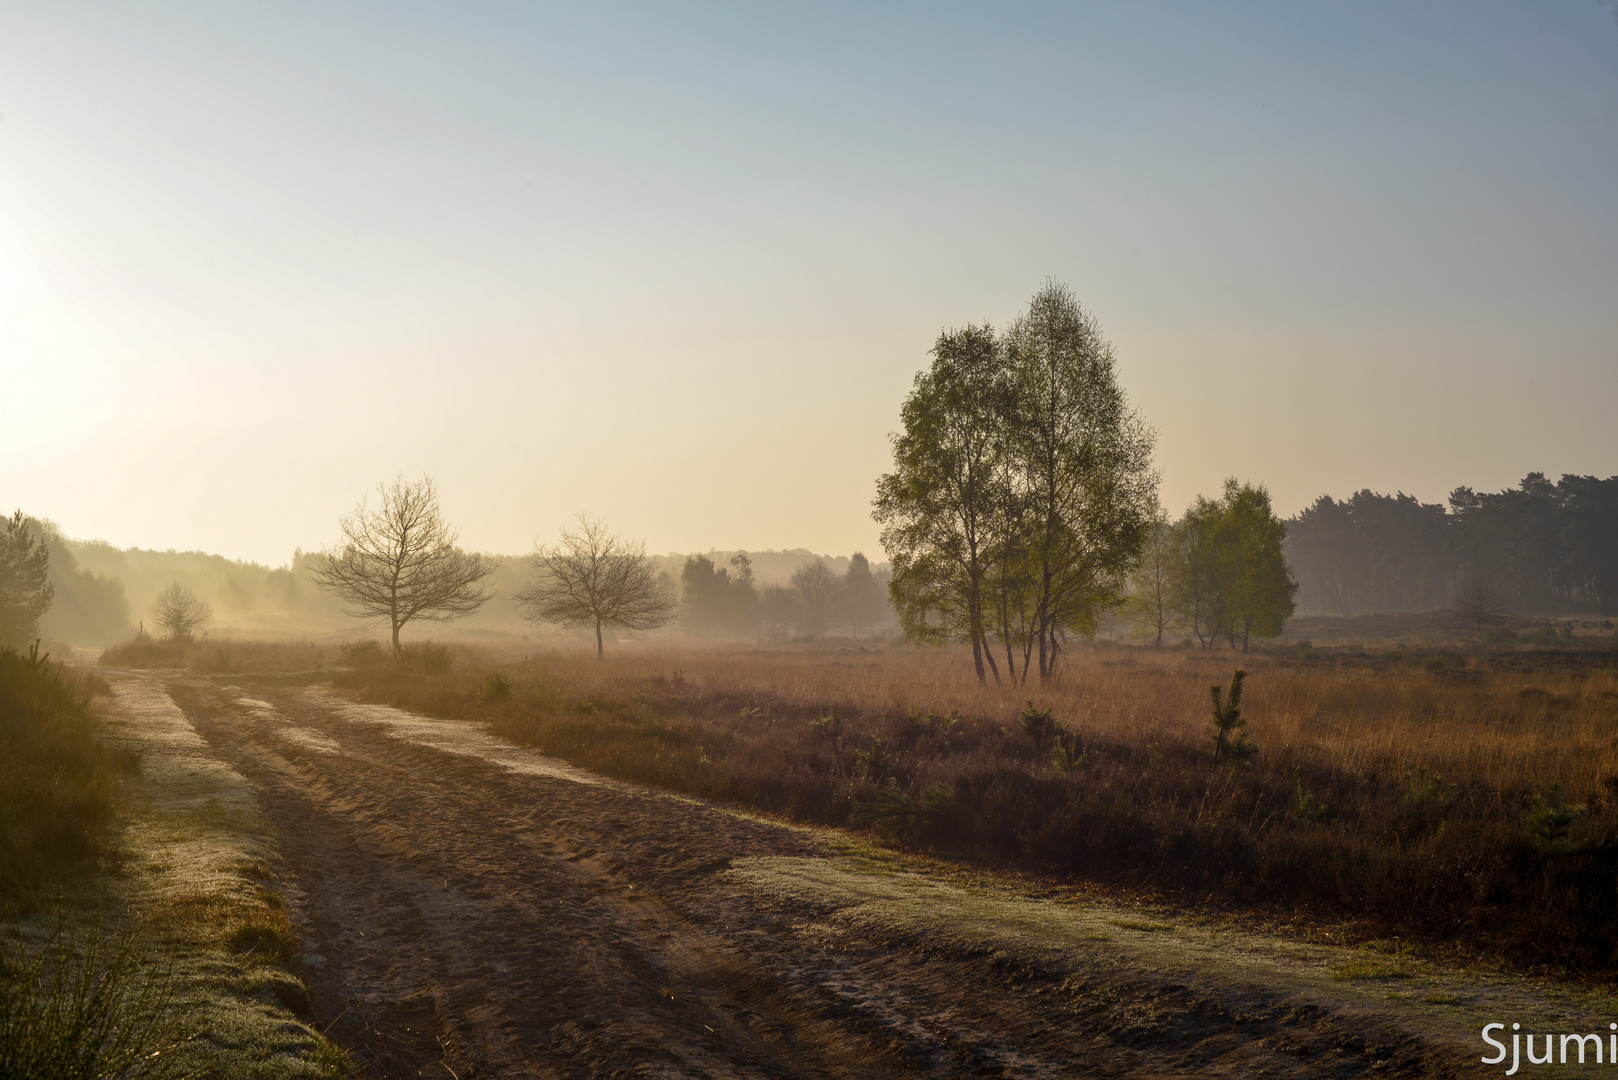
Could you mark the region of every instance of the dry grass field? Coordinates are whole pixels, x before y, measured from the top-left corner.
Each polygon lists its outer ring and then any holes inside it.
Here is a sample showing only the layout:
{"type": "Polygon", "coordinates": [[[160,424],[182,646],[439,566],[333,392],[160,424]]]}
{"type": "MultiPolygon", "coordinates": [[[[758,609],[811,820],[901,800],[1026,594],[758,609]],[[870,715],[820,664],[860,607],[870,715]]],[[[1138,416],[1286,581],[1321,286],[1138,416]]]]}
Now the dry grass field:
{"type": "Polygon", "coordinates": [[[1297,912],[1354,922],[1363,932],[1451,941],[1530,965],[1609,970],[1618,961],[1618,652],[1609,649],[1397,652],[1297,647],[1247,655],[1100,646],[1074,652],[1055,687],[979,687],[960,653],[907,649],[636,648],[598,660],[579,652],[504,663],[468,650],[451,664],[371,665],[337,674],[337,687],[352,696],[445,717],[487,721],[498,734],[610,775],[721,799],[801,820],[874,829],[896,843],[1199,902],[1297,912]],[[1228,684],[1237,666],[1248,672],[1243,710],[1257,754],[1246,762],[1215,764],[1209,687],[1228,684]],[[1049,712],[1053,726],[1022,721],[1029,710],[1049,712]]]}

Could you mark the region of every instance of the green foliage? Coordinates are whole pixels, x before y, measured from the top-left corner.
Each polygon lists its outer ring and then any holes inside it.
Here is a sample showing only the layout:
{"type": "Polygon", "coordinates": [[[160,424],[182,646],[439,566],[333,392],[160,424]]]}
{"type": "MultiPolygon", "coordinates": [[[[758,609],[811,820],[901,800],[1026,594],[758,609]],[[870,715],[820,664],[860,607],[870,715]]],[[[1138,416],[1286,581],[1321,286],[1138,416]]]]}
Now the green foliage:
{"type": "Polygon", "coordinates": [[[810,731],[817,736],[833,739],[841,738],[843,729],[841,723],[833,711],[829,710],[827,712],[812,720],[809,725],[810,731]]]}
{"type": "Polygon", "coordinates": [[[1038,709],[1030,700],[1019,718],[1019,726],[1032,742],[1037,757],[1048,759],[1054,767],[1064,772],[1072,772],[1083,766],[1087,759],[1078,734],[1063,727],[1055,720],[1052,709],[1038,709]]]}
{"type": "Polygon", "coordinates": [[[1071,773],[1085,766],[1087,762],[1087,755],[1083,750],[1081,741],[1077,733],[1067,730],[1058,730],[1051,754],[1051,761],[1054,767],[1062,771],[1071,773]]]}
{"type": "Polygon", "coordinates": [[[908,841],[944,823],[953,810],[953,793],[947,785],[935,783],[924,788],[918,800],[892,785],[879,785],[873,800],[858,803],[852,815],[853,823],[870,826],[881,835],[908,841]]]}
{"type": "Polygon", "coordinates": [[[1462,486],[1451,493],[1448,506],[1422,503],[1408,495],[1382,495],[1365,490],[1339,502],[1325,495],[1289,523],[1288,554],[1301,582],[1300,604],[1311,613],[1346,614],[1435,610],[1449,605],[1480,634],[1503,610],[1544,613],[1582,611],[1609,613],[1618,602],[1618,478],[1565,474],[1554,484],[1541,473],[1528,473],[1514,489],[1481,493],[1462,486]],[[1454,582],[1465,582],[1456,596],[1449,592],[1454,582]]]}
{"type": "Polygon", "coordinates": [[[1586,806],[1568,804],[1562,794],[1560,784],[1552,784],[1547,794],[1532,796],[1524,822],[1525,830],[1537,849],[1548,857],[1558,857],[1570,854],[1581,849],[1582,845],[1572,839],[1571,832],[1574,822],[1586,813],[1586,806]]]}
{"type": "Polygon", "coordinates": [[[1054,718],[1052,710],[1037,708],[1031,700],[1019,717],[1020,726],[1033,742],[1037,754],[1042,757],[1048,753],[1060,729],[1054,718]]]}
{"type": "Polygon", "coordinates": [[[874,511],[893,570],[889,593],[907,640],[931,645],[957,641],[972,646],[978,680],[1002,677],[995,654],[1003,646],[1007,677],[1025,680],[1034,656],[1042,679],[1051,678],[1064,641],[1094,635],[1104,614],[1123,603],[1124,580],[1153,524],[1156,478],[1150,467],[1152,434],[1132,411],[1117,383],[1114,352],[1097,323],[1064,286],[1049,281],[1002,336],[986,325],[949,331],[938,338],[930,370],[920,373],[900,412],[904,430],[893,438],[894,471],[879,478],[874,511]]]}
{"type": "Polygon", "coordinates": [[[876,623],[881,617],[883,610],[882,586],[872,572],[867,557],[862,553],[856,552],[850,558],[849,567],[844,575],[841,590],[844,616],[852,633],[857,636],[860,632],[876,623]]]}
{"type": "Polygon", "coordinates": [[[1292,775],[1293,791],[1291,804],[1287,818],[1289,824],[1298,827],[1314,824],[1324,821],[1330,815],[1330,808],[1319,801],[1315,795],[1303,788],[1301,770],[1295,768],[1292,775]]]}
{"type": "Polygon", "coordinates": [[[980,658],[986,640],[984,584],[998,538],[995,533],[999,504],[995,475],[1004,451],[1003,426],[1005,357],[992,326],[970,327],[941,334],[934,346],[932,368],[916,375],[912,392],[901,407],[902,431],[893,438],[894,471],[879,478],[873,516],[883,525],[882,543],[894,569],[888,592],[907,640],[930,645],[958,641],[977,646],[980,658]]]}
{"type": "Polygon", "coordinates": [[[1175,604],[1174,583],[1176,565],[1182,558],[1183,533],[1174,527],[1159,509],[1142,549],[1140,558],[1130,576],[1130,595],[1125,607],[1126,615],[1140,634],[1154,638],[1154,647],[1162,648],[1164,637],[1183,626],[1184,616],[1175,604]]]}
{"type": "Polygon", "coordinates": [[[879,785],[883,784],[897,772],[899,757],[885,748],[881,739],[873,739],[866,749],[855,754],[855,764],[857,771],[879,785]]]}
{"type": "Polygon", "coordinates": [[[109,941],[96,930],[76,937],[59,926],[45,943],[32,949],[16,941],[0,946],[0,1077],[33,1077],[72,1080],[155,1078],[178,1075],[172,1051],[188,1037],[184,1018],[172,1002],[173,980],[167,968],[141,953],[129,936],[109,941]]]}
{"type": "Polygon", "coordinates": [[[1217,501],[1199,497],[1178,526],[1177,560],[1170,578],[1174,609],[1206,648],[1222,637],[1234,646],[1239,639],[1245,651],[1252,637],[1276,637],[1294,610],[1294,599],[1298,586],[1286,564],[1282,549],[1287,527],[1274,514],[1266,488],[1227,479],[1223,494],[1217,501]]]}
{"type": "Polygon", "coordinates": [[[1210,687],[1212,715],[1215,731],[1211,737],[1215,743],[1215,762],[1227,761],[1246,766],[1258,754],[1259,749],[1245,731],[1247,721],[1239,711],[1246,672],[1239,669],[1234,672],[1227,702],[1224,698],[1221,687],[1216,684],[1210,687]]]}
{"type": "Polygon", "coordinates": [[[32,536],[20,509],[9,519],[0,518],[0,646],[19,648],[38,638],[40,619],[51,605],[55,589],[49,579],[49,552],[45,538],[32,536]]]}

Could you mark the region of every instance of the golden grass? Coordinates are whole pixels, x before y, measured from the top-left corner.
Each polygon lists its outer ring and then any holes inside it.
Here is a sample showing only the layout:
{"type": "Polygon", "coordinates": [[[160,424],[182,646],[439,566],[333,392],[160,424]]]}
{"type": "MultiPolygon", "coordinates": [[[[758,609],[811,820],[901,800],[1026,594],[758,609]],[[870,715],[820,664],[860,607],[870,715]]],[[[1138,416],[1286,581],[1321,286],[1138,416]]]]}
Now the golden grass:
{"type": "Polygon", "coordinates": [[[531,660],[526,667],[584,697],[609,700],[653,679],[667,680],[687,704],[744,700],[804,712],[830,711],[847,716],[930,714],[986,717],[1011,722],[1030,700],[1086,736],[1120,743],[1211,750],[1208,717],[1209,686],[1227,683],[1238,666],[1249,672],[1243,709],[1252,736],[1272,762],[1318,762],[1354,774],[1401,777],[1422,772],[1508,791],[1539,791],[1557,782],[1574,802],[1594,794],[1602,777],[1618,774],[1618,653],[1563,658],[1550,654],[1323,654],[1315,660],[1297,660],[1285,653],[1233,653],[1098,647],[1069,653],[1056,686],[978,686],[962,652],[898,648],[876,652],[770,649],[639,649],[600,661],[584,653],[549,653],[531,660]]]}
{"type": "Polygon", "coordinates": [[[870,828],[901,843],[1164,895],[1355,920],[1369,933],[1459,940],[1526,963],[1609,970],[1618,964],[1618,649],[1371,651],[1284,647],[1244,654],[1106,645],[1073,650],[1053,685],[979,685],[960,650],[621,646],[603,662],[584,652],[550,652],[513,662],[463,649],[449,671],[386,665],[340,674],[335,686],[361,699],[435,716],[486,721],[493,733],[593,770],[814,823],[870,828]],[[1237,667],[1248,672],[1243,710],[1259,752],[1246,764],[1215,764],[1209,688],[1228,684],[1237,667]],[[1025,732],[1019,718],[1028,706],[1050,711],[1059,732],[1025,732]]]}

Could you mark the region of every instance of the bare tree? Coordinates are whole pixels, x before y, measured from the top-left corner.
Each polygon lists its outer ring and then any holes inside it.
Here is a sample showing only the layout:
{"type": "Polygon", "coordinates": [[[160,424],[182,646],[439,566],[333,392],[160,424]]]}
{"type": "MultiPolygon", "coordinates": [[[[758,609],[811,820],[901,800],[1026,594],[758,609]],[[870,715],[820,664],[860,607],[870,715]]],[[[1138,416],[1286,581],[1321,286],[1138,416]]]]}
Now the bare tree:
{"type": "Polygon", "coordinates": [[[835,606],[840,596],[841,580],[819,558],[795,571],[790,579],[792,589],[801,602],[803,615],[803,631],[807,637],[815,637],[824,632],[832,618],[835,606]]]}
{"type": "Polygon", "coordinates": [[[178,582],[174,582],[160,593],[153,605],[152,611],[156,622],[173,640],[186,641],[191,639],[195,630],[210,619],[213,613],[211,607],[190,589],[178,582]]]}
{"type": "Polygon", "coordinates": [[[434,483],[429,477],[409,484],[400,477],[390,485],[379,485],[380,505],[374,511],[362,500],[353,516],[341,520],[342,542],[324,552],[311,569],[314,581],[346,602],[344,613],[357,618],[386,618],[390,621],[393,651],[399,653],[401,628],[412,620],[447,621],[475,613],[492,594],[484,581],[498,568],[493,559],[464,552],[456,546],[457,534],[442,518],[434,483]]]}
{"type": "Polygon", "coordinates": [[[639,542],[629,542],[611,534],[604,523],[581,514],[577,531],[561,530],[561,542],[554,547],[538,546],[532,559],[534,574],[528,589],[516,595],[524,616],[532,621],[594,627],[598,658],[604,657],[603,626],[642,631],[662,627],[676,616],[677,606],[639,542]]]}
{"type": "Polygon", "coordinates": [[[1476,627],[1481,635],[1486,625],[1495,622],[1505,609],[1496,594],[1481,580],[1474,578],[1460,588],[1453,600],[1453,608],[1462,619],[1476,627]]]}

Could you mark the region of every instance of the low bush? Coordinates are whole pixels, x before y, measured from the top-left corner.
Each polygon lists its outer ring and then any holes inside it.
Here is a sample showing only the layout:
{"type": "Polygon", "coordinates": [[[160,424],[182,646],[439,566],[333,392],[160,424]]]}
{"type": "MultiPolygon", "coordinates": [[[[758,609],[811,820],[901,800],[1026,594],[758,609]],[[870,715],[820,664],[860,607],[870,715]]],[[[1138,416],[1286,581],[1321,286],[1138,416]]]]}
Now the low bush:
{"type": "Polygon", "coordinates": [[[436,675],[448,672],[454,665],[454,657],[448,647],[431,641],[402,645],[396,657],[397,666],[401,669],[417,675],[436,675]]]}
{"type": "Polygon", "coordinates": [[[197,675],[244,674],[270,675],[314,671],[368,662],[373,651],[385,656],[377,642],[337,645],[300,640],[288,641],[266,641],[205,638],[200,640],[162,639],[139,636],[131,640],[106,649],[98,660],[102,666],[138,669],[178,670],[197,675]]]}
{"type": "Polygon", "coordinates": [[[91,712],[92,696],[109,691],[104,680],[76,673],[38,653],[37,648],[26,655],[0,648],[0,901],[26,905],[43,890],[79,868],[90,866],[111,844],[110,829],[120,790],[120,775],[139,766],[129,752],[114,750],[99,738],[91,712]]]}
{"type": "Polygon", "coordinates": [[[363,639],[344,643],[340,648],[339,652],[343,665],[350,667],[374,667],[388,662],[391,658],[382,643],[374,639],[363,639]]]}

